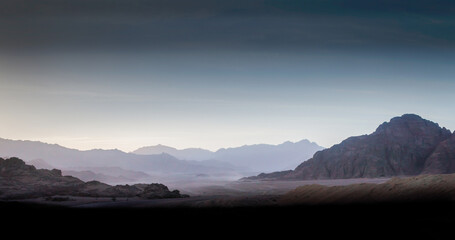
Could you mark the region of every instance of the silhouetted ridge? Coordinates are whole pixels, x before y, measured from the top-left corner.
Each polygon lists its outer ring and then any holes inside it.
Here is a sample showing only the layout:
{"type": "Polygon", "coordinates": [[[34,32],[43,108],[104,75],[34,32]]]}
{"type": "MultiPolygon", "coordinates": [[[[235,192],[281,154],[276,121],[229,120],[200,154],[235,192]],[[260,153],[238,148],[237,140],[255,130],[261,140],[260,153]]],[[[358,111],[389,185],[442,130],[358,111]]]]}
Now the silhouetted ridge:
{"type": "Polygon", "coordinates": [[[326,179],[349,178],[365,178],[416,175],[429,172],[434,173],[451,173],[455,172],[454,150],[455,146],[449,139],[453,138],[451,132],[435,123],[424,119],[414,114],[406,114],[400,117],[396,117],[380,125],[373,134],[351,137],[328,149],[317,152],[313,157],[299,165],[294,171],[273,173],[250,178],[251,179],[326,179]]]}

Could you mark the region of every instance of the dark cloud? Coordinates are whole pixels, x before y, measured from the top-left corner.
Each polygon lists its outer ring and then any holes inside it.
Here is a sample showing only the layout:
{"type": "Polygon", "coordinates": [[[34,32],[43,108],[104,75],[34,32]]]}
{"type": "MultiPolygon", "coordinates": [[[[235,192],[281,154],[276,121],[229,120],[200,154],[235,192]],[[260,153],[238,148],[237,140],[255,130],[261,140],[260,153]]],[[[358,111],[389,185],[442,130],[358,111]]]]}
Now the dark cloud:
{"type": "Polygon", "coordinates": [[[419,0],[407,1],[385,0],[381,1],[345,0],[298,1],[294,0],[193,0],[156,0],[152,1],[140,0],[42,0],[4,0],[0,12],[0,49],[47,49],[51,48],[64,49],[130,49],[134,50],[155,49],[215,49],[219,50],[270,49],[319,49],[422,48],[455,48],[455,5],[454,1],[438,0],[429,1],[419,0]]]}

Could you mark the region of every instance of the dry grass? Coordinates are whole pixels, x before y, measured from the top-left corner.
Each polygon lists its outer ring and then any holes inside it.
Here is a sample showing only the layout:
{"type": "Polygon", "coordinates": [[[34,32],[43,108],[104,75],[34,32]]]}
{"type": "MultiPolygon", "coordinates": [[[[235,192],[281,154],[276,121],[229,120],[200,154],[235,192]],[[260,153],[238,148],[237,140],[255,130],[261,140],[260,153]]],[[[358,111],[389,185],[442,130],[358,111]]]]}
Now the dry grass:
{"type": "Polygon", "coordinates": [[[308,185],[299,187],[282,196],[279,200],[279,205],[311,204],[338,204],[361,203],[395,202],[406,201],[423,201],[446,200],[455,200],[455,174],[449,174],[445,175],[423,175],[412,177],[407,177],[401,178],[395,177],[384,183],[380,184],[361,183],[344,186],[325,186],[317,184],[308,185]]]}

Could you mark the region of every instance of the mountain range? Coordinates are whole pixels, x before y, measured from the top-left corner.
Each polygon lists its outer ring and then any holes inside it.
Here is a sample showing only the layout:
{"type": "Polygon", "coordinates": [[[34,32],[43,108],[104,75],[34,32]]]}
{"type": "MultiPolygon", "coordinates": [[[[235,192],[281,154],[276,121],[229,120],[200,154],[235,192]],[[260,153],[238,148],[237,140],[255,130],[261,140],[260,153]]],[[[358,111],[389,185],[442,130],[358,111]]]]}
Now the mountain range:
{"type": "Polygon", "coordinates": [[[399,176],[412,176],[422,174],[446,174],[455,172],[455,134],[433,122],[426,120],[415,114],[406,114],[400,117],[396,117],[382,124],[371,134],[348,138],[340,143],[328,149],[316,152],[312,158],[302,163],[293,170],[261,174],[247,179],[271,180],[275,179],[285,180],[332,179],[355,178],[369,178],[399,176]]]}
{"type": "Polygon", "coordinates": [[[225,163],[218,167],[216,163],[203,161],[199,162],[195,162],[180,160],[168,154],[144,155],[139,155],[118,150],[104,150],[98,149],[83,151],[63,147],[56,144],[50,144],[34,141],[9,140],[0,138],[0,156],[5,157],[17,157],[22,159],[27,162],[31,161],[32,164],[37,164],[37,167],[44,168],[56,168],[64,170],[88,170],[101,173],[103,168],[110,168],[114,167],[123,169],[123,170],[144,172],[151,175],[164,174],[188,174],[211,173],[223,173],[239,169],[233,166],[228,167],[225,163]]]}
{"type": "MultiPolygon", "coordinates": [[[[84,181],[98,181],[110,184],[124,183],[131,183],[140,182],[143,180],[149,180],[153,179],[153,177],[143,172],[139,171],[126,170],[119,167],[80,167],[61,171],[65,176],[68,175],[79,178],[84,181]]],[[[44,169],[51,170],[56,168],[48,163],[42,159],[34,159],[26,163],[40,169],[44,169]]]]}
{"type": "Polygon", "coordinates": [[[85,181],[95,180],[113,184],[141,182],[147,180],[153,181],[174,180],[190,177],[205,176],[227,179],[236,179],[265,171],[273,171],[294,168],[297,164],[323,148],[306,140],[295,143],[288,142],[278,145],[259,144],[219,150],[215,152],[202,149],[189,149],[179,150],[161,145],[139,149],[131,153],[127,153],[116,149],[112,150],[97,149],[85,151],[74,149],[66,148],[56,144],[51,144],[35,141],[10,140],[0,138],[0,157],[18,157],[40,169],[51,169],[56,168],[61,169],[63,173],[77,177],[85,181]]]}
{"type": "Polygon", "coordinates": [[[171,155],[179,159],[200,161],[207,160],[215,160],[227,163],[254,171],[265,172],[280,170],[291,169],[295,168],[298,164],[312,156],[316,152],[325,148],[307,140],[302,140],[295,143],[288,141],[278,145],[263,144],[249,145],[233,148],[223,148],[213,152],[208,150],[197,148],[191,148],[179,150],[178,149],[162,145],[151,146],[140,148],[131,153],[146,155],[163,153],[171,155]]]}
{"type": "Polygon", "coordinates": [[[412,176],[422,174],[442,174],[455,172],[455,134],[433,122],[426,120],[415,114],[406,114],[381,124],[372,134],[351,137],[325,150],[316,144],[306,140],[294,143],[288,142],[278,145],[256,144],[234,148],[220,149],[214,152],[198,148],[180,150],[162,145],[141,148],[130,153],[123,152],[119,150],[104,150],[98,149],[83,151],[67,148],[54,144],[48,144],[40,142],[0,139],[0,157],[18,157],[43,168],[58,168],[86,180],[103,180],[109,182],[135,181],[145,177],[184,175],[199,176],[217,176],[228,175],[244,177],[249,173],[270,172],[247,178],[248,179],[266,179],[295,180],[318,179],[369,178],[399,176],[412,176]],[[294,170],[279,171],[293,168],[294,170]]]}

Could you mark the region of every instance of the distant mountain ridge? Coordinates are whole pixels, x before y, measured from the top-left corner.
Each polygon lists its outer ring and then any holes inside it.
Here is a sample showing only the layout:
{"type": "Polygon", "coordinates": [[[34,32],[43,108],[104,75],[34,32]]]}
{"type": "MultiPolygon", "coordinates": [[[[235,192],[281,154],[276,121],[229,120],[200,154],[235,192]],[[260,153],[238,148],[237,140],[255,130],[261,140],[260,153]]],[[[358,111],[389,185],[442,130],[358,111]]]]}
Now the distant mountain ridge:
{"type": "Polygon", "coordinates": [[[180,150],[175,148],[159,144],[155,146],[153,146],[143,147],[136,150],[131,153],[142,155],[160,154],[165,153],[173,156],[179,159],[184,160],[208,160],[212,158],[213,152],[209,150],[198,148],[189,148],[180,150]]]}
{"type": "MultiPolygon", "coordinates": [[[[92,181],[98,181],[109,184],[126,183],[130,183],[140,182],[144,180],[149,180],[153,179],[153,177],[143,172],[137,171],[127,170],[117,167],[87,167],[83,168],[79,167],[81,168],[63,169],[62,170],[63,175],[69,175],[80,179],[85,182],[92,181]]],[[[51,170],[56,168],[42,159],[36,159],[26,162],[26,164],[34,166],[37,169],[42,169],[51,170]]]]}
{"type": "Polygon", "coordinates": [[[130,153],[126,153],[119,150],[104,150],[98,149],[83,151],[63,147],[56,144],[50,144],[34,141],[9,140],[0,138],[0,157],[17,157],[29,161],[40,159],[42,164],[44,160],[50,166],[60,169],[94,168],[113,167],[118,167],[126,170],[139,171],[145,172],[152,175],[155,173],[164,174],[181,174],[217,173],[231,171],[225,167],[217,167],[215,163],[197,162],[193,162],[180,160],[168,154],[146,155],[139,155],[130,153]]]}
{"type": "Polygon", "coordinates": [[[179,159],[193,160],[197,161],[208,160],[216,160],[257,171],[271,171],[295,168],[301,162],[311,157],[316,152],[325,148],[307,140],[302,140],[294,143],[289,141],[276,145],[267,144],[245,145],[240,147],[230,148],[222,148],[214,152],[208,150],[197,148],[191,148],[179,150],[168,146],[160,145],[139,148],[131,153],[137,154],[156,154],[165,153],[173,156],[179,159]]]}
{"type": "Polygon", "coordinates": [[[262,174],[246,179],[298,179],[302,180],[317,179],[362,178],[401,176],[409,176],[430,173],[435,174],[455,172],[455,134],[433,122],[426,120],[415,114],[406,114],[400,117],[396,117],[380,125],[373,134],[351,137],[332,147],[318,152],[310,159],[302,163],[292,171],[276,172],[268,174],[262,174]]]}
{"type": "MultiPolygon", "coordinates": [[[[114,184],[120,183],[124,184],[138,182],[144,179],[165,180],[181,179],[193,176],[206,175],[226,179],[236,179],[264,171],[272,171],[295,168],[302,160],[309,158],[313,153],[323,148],[306,140],[295,143],[288,142],[278,145],[259,144],[255,145],[248,145],[236,148],[221,149],[216,152],[195,148],[191,149],[179,150],[161,145],[156,146],[153,151],[146,155],[124,152],[116,149],[108,150],[96,149],[83,151],[64,147],[56,144],[51,144],[35,141],[11,140],[0,138],[0,158],[18,157],[39,168],[48,169],[59,168],[85,180],[99,180],[114,184]],[[121,168],[124,172],[114,174],[105,168],[121,168]],[[135,175],[125,176],[126,171],[136,171],[135,175]],[[142,172],[149,175],[149,179],[144,177],[137,173],[142,172]],[[162,151],[167,151],[179,157],[176,157],[162,151]]],[[[148,149],[143,148],[140,152],[148,149]]]]}

